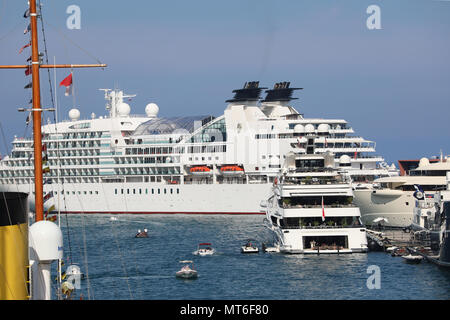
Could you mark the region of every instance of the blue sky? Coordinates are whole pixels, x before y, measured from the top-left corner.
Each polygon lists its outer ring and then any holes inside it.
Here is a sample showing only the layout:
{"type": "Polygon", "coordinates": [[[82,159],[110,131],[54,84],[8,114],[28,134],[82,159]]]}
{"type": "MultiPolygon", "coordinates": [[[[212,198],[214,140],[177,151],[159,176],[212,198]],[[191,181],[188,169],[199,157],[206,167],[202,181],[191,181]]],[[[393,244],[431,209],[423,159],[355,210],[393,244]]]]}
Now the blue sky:
{"type": "MultiPolygon", "coordinates": [[[[351,0],[332,1],[328,0],[230,1],[127,1],[47,0],[43,10],[50,61],[56,56],[57,63],[95,63],[94,56],[109,66],[104,70],[76,70],[74,76],[77,91],[76,104],[85,118],[94,112],[98,115],[105,114],[103,95],[97,89],[119,87],[136,96],[130,104],[134,112],[143,114],[146,103],[155,102],[160,106],[160,116],[212,114],[221,115],[226,105],[224,101],[232,96],[232,90],[241,87],[245,81],[258,80],[268,88],[276,82],[287,81],[305,90],[296,93],[294,107],[307,117],[342,118],[347,120],[358,135],[377,142],[377,152],[389,161],[437,155],[441,148],[445,154],[450,154],[450,134],[448,128],[450,115],[450,1],[416,0],[375,1],[351,0]],[[81,8],[81,30],[66,29],[66,8],[73,3],[81,8]],[[367,7],[373,3],[381,8],[381,30],[367,30],[367,7]]],[[[30,51],[18,55],[18,50],[28,39],[22,34],[28,22],[22,17],[27,1],[0,0],[0,64],[23,64],[30,51]]],[[[28,81],[20,70],[1,70],[0,75],[2,106],[1,122],[8,144],[14,135],[23,136],[26,116],[15,110],[28,102],[30,91],[22,89],[28,81]]],[[[65,117],[74,100],[63,96],[64,88],[58,88],[61,112],[65,117]]],[[[43,104],[50,104],[47,72],[41,73],[43,104]]],[[[58,70],[57,80],[61,81],[69,72],[58,70]]],[[[0,152],[5,155],[5,144],[1,143],[0,152]]]]}

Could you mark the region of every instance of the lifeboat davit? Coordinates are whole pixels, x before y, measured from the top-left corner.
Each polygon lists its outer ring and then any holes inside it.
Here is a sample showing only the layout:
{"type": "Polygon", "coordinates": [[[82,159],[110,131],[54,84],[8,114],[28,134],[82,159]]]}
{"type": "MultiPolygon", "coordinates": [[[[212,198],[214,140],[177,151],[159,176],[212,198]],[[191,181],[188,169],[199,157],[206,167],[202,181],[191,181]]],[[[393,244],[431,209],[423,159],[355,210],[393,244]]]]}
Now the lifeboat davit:
{"type": "Polygon", "coordinates": [[[205,166],[195,166],[190,168],[190,173],[196,175],[208,175],[212,173],[211,169],[209,167],[205,166]]]}
{"type": "Polygon", "coordinates": [[[242,175],[244,174],[244,170],[242,167],[235,165],[231,165],[227,166],[224,166],[220,168],[220,172],[225,175],[242,175]]]}

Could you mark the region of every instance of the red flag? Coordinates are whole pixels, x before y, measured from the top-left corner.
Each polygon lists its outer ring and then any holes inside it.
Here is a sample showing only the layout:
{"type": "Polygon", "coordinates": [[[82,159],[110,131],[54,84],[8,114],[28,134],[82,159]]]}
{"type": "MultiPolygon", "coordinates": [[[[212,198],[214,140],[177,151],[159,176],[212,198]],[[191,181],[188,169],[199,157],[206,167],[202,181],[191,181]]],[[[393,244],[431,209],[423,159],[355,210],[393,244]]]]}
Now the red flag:
{"type": "Polygon", "coordinates": [[[32,72],[31,66],[28,66],[25,70],[25,75],[27,76],[31,74],[32,72]]]}
{"type": "Polygon", "coordinates": [[[322,221],[325,221],[325,215],[324,204],[323,195],[322,197],[322,221]]]}
{"type": "Polygon", "coordinates": [[[29,43],[25,45],[19,50],[19,54],[23,52],[23,50],[31,45],[31,42],[29,42],[29,43]]]}
{"type": "Polygon", "coordinates": [[[65,78],[61,81],[60,86],[65,86],[66,88],[65,96],[66,94],[66,96],[70,95],[70,91],[72,86],[72,73],[70,73],[70,75],[65,78]]]}

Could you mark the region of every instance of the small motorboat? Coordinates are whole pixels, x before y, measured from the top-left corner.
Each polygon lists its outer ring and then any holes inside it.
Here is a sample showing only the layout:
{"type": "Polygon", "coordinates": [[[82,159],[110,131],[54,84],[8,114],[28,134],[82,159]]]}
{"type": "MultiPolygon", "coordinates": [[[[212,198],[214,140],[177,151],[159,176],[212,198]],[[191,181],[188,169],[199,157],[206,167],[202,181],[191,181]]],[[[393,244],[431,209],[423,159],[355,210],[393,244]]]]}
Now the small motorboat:
{"type": "Polygon", "coordinates": [[[176,276],[177,278],[188,279],[196,279],[198,276],[198,274],[193,265],[193,261],[189,260],[182,260],[184,261],[180,261],[180,263],[185,263],[185,264],[177,273],[176,271],[176,276]],[[191,264],[192,266],[188,265],[191,264]]]}
{"type": "Polygon", "coordinates": [[[423,257],[419,255],[415,255],[410,254],[402,256],[405,262],[415,264],[420,263],[423,259],[423,257]]]}
{"type": "Polygon", "coordinates": [[[387,247],[386,250],[387,253],[391,253],[395,250],[399,248],[395,246],[390,246],[392,247],[387,247]]]}
{"type": "Polygon", "coordinates": [[[246,244],[241,247],[241,253],[258,253],[259,251],[258,247],[254,244],[255,240],[249,239],[248,239],[246,243],[246,244]]]}
{"type": "Polygon", "coordinates": [[[147,234],[148,230],[146,229],[143,230],[145,231],[141,231],[140,228],[135,236],[135,238],[148,238],[148,232],[147,234]]]}
{"type": "Polygon", "coordinates": [[[404,256],[408,254],[408,251],[403,247],[398,247],[400,248],[396,248],[392,250],[391,251],[391,256],[395,257],[404,256]]]}
{"type": "Polygon", "coordinates": [[[201,243],[198,245],[198,249],[192,254],[197,255],[204,256],[211,255],[215,253],[215,249],[213,248],[211,243],[201,243]]]}

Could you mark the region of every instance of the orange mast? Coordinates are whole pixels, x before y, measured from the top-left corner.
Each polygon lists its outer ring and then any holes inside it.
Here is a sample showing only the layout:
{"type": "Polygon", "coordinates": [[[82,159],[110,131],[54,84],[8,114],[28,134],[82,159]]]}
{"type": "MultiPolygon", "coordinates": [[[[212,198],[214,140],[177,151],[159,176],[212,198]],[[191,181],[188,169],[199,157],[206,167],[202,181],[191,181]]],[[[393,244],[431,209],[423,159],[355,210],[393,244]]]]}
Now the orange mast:
{"type": "MultiPolygon", "coordinates": [[[[72,68],[95,67],[106,67],[106,64],[72,65],[68,64],[60,65],[40,65],[39,60],[37,29],[37,17],[36,0],[29,0],[31,35],[31,43],[32,53],[31,57],[32,85],[32,99],[33,105],[32,109],[33,115],[33,128],[34,150],[35,194],[35,221],[40,221],[44,219],[43,194],[43,179],[42,156],[42,144],[41,121],[41,111],[42,113],[40,98],[40,87],[39,68],[72,68]]],[[[0,66],[0,69],[24,69],[30,67],[27,65],[13,65],[9,66],[0,66]]]]}

